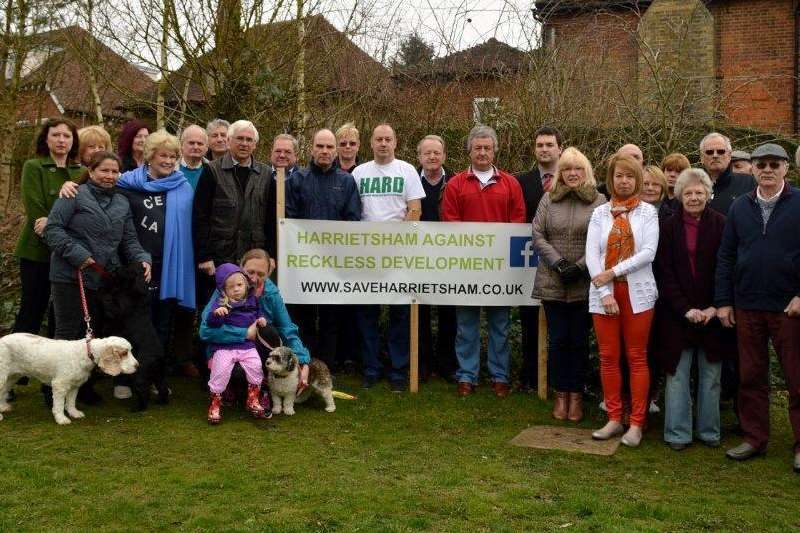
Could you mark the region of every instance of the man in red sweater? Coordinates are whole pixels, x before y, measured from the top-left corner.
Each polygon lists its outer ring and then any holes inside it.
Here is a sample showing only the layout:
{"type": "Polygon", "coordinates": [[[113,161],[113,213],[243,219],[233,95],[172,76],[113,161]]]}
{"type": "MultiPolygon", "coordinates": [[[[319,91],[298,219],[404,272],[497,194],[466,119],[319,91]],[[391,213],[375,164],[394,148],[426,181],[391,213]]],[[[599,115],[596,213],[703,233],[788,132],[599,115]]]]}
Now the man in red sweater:
{"type": "MultiPolygon", "coordinates": [[[[442,203],[442,221],[525,223],[526,219],[524,198],[519,182],[510,174],[496,168],[493,163],[498,144],[496,132],[488,126],[478,125],[471,130],[467,144],[471,164],[468,169],[452,177],[445,187],[442,203]]],[[[471,395],[478,382],[480,363],[480,306],[457,306],[457,320],[456,351],[459,364],[457,374],[459,396],[471,395]]],[[[504,398],[509,394],[510,349],[508,342],[508,333],[510,306],[486,307],[488,330],[489,334],[487,365],[492,378],[492,389],[497,397],[504,398]]]]}

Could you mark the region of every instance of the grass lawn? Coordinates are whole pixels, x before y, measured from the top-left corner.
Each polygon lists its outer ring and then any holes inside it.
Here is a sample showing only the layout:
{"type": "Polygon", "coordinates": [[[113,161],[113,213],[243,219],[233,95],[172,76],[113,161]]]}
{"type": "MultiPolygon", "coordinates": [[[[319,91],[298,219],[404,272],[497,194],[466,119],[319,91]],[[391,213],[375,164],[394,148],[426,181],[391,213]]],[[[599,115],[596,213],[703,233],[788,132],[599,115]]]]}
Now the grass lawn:
{"type": "MultiPolygon", "coordinates": [[[[152,405],[146,413],[129,414],[126,402],[111,399],[110,380],[101,381],[99,389],[107,399],[102,406],[86,408],[87,418],[59,428],[43,406],[36,386],[21,387],[15,409],[0,424],[0,531],[130,530],[403,531],[594,531],[617,530],[654,531],[787,531],[800,528],[800,476],[791,471],[790,434],[785,408],[773,407],[773,438],[768,456],[740,464],[725,460],[724,449],[739,439],[728,434],[719,450],[696,446],[677,454],[661,443],[659,419],[638,450],[620,449],[613,458],[518,448],[507,444],[522,428],[537,424],[551,424],[548,405],[531,396],[515,394],[500,402],[483,386],[473,398],[457,399],[452,386],[436,381],[422,387],[419,396],[391,394],[384,382],[369,391],[358,390],[356,378],[344,378],[337,388],[360,395],[356,402],[337,400],[337,413],[326,414],[318,403],[300,406],[295,417],[277,416],[268,421],[254,421],[240,411],[226,410],[222,426],[210,427],[205,420],[206,396],[195,383],[173,379],[174,401],[167,407],[152,405]]],[[[595,410],[582,425],[593,428],[602,422],[595,410]]]]}

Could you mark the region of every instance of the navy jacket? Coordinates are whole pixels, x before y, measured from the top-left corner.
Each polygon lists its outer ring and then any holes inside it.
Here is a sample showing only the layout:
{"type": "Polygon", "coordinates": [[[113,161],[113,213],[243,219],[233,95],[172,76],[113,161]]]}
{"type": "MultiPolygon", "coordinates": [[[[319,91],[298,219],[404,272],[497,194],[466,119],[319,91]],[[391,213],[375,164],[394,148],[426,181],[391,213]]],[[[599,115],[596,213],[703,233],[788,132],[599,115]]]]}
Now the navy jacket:
{"type": "Polygon", "coordinates": [[[756,182],[753,176],[749,174],[734,173],[730,165],[717,179],[713,186],[712,197],[708,205],[722,214],[727,216],[731,206],[736,199],[753,191],[756,186],[756,182]]]}
{"type": "Polygon", "coordinates": [[[334,166],[324,171],[312,161],[307,168],[296,169],[286,183],[286,218],[321,220],[358,221],[361,219],[361,202],[354,178],[348,173],[341,170],[334,166]]]}
{"type": "Polygon", "coordinates": [[[734,306],[749,310],[782,312],[794,296],[800,295],[800,191],[787,182],[764,230],[762,216],[754,191],[736,200],[729,211],[718,255],[715,283],[715,307],[734,306]]]}

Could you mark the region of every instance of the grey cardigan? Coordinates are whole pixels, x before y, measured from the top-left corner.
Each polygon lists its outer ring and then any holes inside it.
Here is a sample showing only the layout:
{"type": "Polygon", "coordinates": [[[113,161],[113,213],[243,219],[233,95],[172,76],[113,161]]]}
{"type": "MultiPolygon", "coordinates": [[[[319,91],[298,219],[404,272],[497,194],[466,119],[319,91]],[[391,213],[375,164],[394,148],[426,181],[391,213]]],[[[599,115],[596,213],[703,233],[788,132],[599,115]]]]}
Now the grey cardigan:
{"type": "Polygon", "coordinates": [[[584,185],[573,191],[559,182],[551,192],[546,193],[540,202],[532,224],[533,244],[540,258],[531,297],[546,301],[575,302],[588,301],[589,285],[588,275],[565,286],[556,271],[551,267],[562,258],[579,265],[585,272],[585,245],[588,226],[593,210],[607,201],[592,185],[584,185]]]}
{"type": "MultiPolygon", "coordinates": [[[[121,264],[120,251],[124,256],[124,261],[151,262],[151,256],[143,249],[138,241],[128,200],[123,194],[114,190],[106,191],[89,182],[79,186],[75,198],[58,198],[48,216],[48,222],[43,236],[51,251],[50,282],[77,283],[76,270],[89,256],[108,271],[115,271],[121,264]]],[[[101,285],[100,275],[92,270],[85,270],[84,283],[88,289],[98,289],[101,285]]]]}

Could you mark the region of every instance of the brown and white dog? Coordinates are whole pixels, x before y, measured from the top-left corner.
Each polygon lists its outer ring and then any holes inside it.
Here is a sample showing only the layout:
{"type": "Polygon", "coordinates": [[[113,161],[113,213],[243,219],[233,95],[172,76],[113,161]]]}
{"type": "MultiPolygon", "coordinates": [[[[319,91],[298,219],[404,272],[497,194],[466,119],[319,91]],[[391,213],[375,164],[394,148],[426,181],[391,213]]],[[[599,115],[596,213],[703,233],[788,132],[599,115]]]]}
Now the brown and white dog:
{"type": "Polygon", "coordinates": [[[0,339],[0,413],[11,411],[12,407],[7,401],[8,392],[19,377],[31,377],[51,386],[53,391],[53,405],[52,412],[56,422],[61,425],[71,423],[70,418],[83,418],[85,414],[77,409],[75,403],[79,387],[87,381],[95,366],[110,376],[135,373],[139,365],[131,352],[131,344],[122,337],[110,337],[95,339],[90,342],[92,357],[87,353],[87,340],[54,340],[26,333],[14,333],[0,339]]]}
{"type": "Polygon", "coordinates": [[[299,382],[300,365],[297,357],[291,349],[285,346],[279,346],[271,351],[264,364],[269,372],[268,380],[272,401],[272,413],[279,414],[294,415],[294,403],[301,403],[308,399],[313,392],[323,398],[326,404],[325,411],[332,412],[336,409],[332,393],[332,380],[330,372],[327,366],[322,360],[312,359],[309,368],[308,387],[297,396],[297,387],[299,382]]]}

